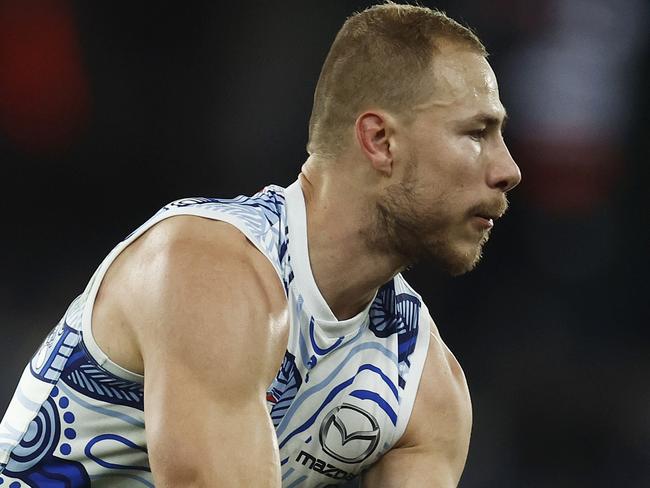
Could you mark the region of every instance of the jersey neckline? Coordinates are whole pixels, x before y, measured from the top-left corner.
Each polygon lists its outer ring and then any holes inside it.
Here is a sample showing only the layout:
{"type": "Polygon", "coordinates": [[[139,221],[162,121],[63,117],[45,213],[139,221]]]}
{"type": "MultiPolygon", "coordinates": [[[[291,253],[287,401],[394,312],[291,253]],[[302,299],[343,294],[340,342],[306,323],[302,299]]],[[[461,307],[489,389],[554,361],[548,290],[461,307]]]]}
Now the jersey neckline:
{"type": "Polygon", "coordinates": [[[377,291],[364,309],[353,317],[343,320],[338,320],[322,295],[313,276],[309,255],[306,206],[300,182],[297,180],[285,189],[288,235],[288,247],[291,266],[294,276],[294,283],[303,299],[304,306],[312,315],[319,327],[325,334],[333,337],[346,335],[355,331],[367,324],[370,308],[376,297],[377,291]]]}

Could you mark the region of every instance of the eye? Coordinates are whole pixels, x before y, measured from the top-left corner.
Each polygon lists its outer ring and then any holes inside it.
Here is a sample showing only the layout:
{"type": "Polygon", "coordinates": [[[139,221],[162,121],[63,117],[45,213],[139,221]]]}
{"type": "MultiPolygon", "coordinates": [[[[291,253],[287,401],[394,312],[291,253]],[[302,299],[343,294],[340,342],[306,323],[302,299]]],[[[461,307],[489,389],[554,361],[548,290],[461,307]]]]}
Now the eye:
{"type": "Polygon", "coordinates": [[[468,135],[474,140],[479,142],[485,138],[487,134],[487,128],[482,128],[480,129],[476,129],[468,132],[468,135]]]}

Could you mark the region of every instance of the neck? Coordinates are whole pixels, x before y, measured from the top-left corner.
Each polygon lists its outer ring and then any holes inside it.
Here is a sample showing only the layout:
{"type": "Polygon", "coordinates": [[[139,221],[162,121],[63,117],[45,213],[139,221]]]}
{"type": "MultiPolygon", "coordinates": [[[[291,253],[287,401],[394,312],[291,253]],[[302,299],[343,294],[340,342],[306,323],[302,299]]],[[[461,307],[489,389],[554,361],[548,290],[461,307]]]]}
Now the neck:
{"type": "Polygon", "coordinates": [[[303,166],[299,179],[305,200],[306,208],[309,257],[313,275],[320,292],[336,317],[341,321],[352,317],[365,308],[379,288],[404,268],[404,263],[397,257],[369,248],[366,237],[370,231],[376,233],[373,202],[363,185],[354,183],[362,180],[345,171],[332,171],[318,166],[325,164],[350,167],[336,162],[317,163],[311,156],[303,166]]]}

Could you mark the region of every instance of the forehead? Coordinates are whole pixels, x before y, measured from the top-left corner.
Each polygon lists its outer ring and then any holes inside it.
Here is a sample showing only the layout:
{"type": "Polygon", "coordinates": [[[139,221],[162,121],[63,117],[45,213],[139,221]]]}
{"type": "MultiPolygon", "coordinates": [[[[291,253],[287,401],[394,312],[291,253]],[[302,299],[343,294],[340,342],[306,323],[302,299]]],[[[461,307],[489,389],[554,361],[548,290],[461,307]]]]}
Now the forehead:
{"type": "Polygon", "coordinates": [[[431,77],[431,81],[433,85],[433,95],[427,102],[419,107],[425,111],[430,111],[446,118],[467,118],[483,113],[498,119],[503,119],[505,115],[505,110],[500,100],[496,77],[485,57],[468,49],[443,47],[435,56],[432,66],[433,70],[431,77]]]}

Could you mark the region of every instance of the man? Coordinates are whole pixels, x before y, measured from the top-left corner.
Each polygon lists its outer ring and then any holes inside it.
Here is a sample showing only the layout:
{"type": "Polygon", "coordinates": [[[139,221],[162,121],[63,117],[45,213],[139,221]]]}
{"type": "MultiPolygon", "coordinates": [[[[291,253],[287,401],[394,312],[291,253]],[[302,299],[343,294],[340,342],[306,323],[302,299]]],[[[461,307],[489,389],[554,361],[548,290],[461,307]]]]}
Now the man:
{"type": "Polygon", "coordinates": [[[111,252],[27,367],[0,429],[0,480],[8,486],[207,487],[314,487],[340,484],[361,474],[364,487],[454,487],[458,483],[466,458],[471,427],[471,403],[462,370],[441,339],[424,303],[399,273],[414,262],[431,261],[455,276],[475,267],[495,220],[506,211],[506,193],[521,180],[501,135],[505,114],[485,50],[474,34],[441,13],[424,8],[387,3],[352,16],[341,29],[324,64],[315,95],[307,158],[297,181],[286,189],[271,185],[254,196],[226,200],[202,198],[180,200],[165,207],[111,252]]]}

